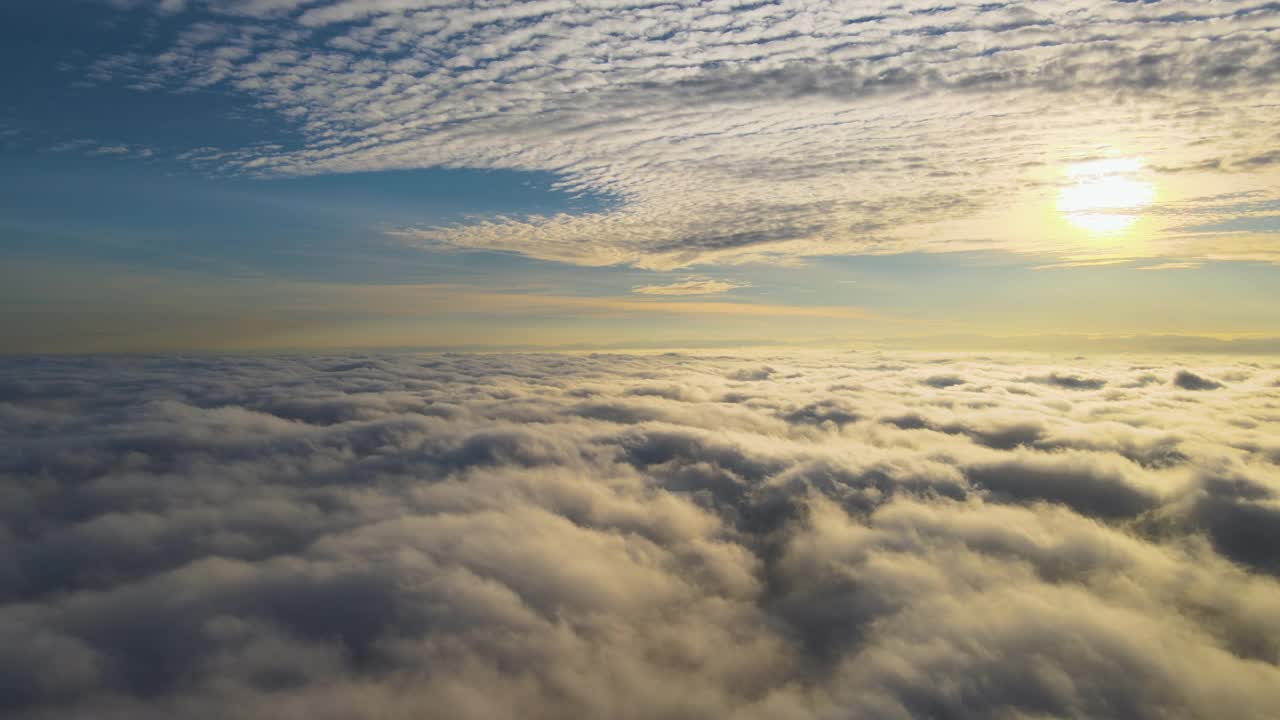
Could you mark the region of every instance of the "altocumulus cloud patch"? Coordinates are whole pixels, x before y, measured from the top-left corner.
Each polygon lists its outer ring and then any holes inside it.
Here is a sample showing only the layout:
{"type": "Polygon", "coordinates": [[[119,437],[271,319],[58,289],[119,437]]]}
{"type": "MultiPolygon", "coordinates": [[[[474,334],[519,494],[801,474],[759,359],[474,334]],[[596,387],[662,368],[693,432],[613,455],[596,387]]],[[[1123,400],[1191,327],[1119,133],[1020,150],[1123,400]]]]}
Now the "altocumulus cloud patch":
{"type": "MultiPolygon", "coordinates": [[[[290,121],[295,143],[189,147],[173,157],[202,171],[299,176],[441,166],[559,172],[565,188],[611,199],[597,212],[494,216],[455,224],[401,227],[393,234],[410,245],[518,252],[536,258],[593,266],[624,263],[658,269],[836,254],[1000,248],[1058,254],[1061,245],[1036,233],[998,233],[975,247],[972,230],[946,231],[953,222],[1047,198],[1033,189],[1058,180],[1033,170],[1093,155],[1099,142],[1137,152],[1160,174],[1231,171],[1240,194],[1160,200],[1161,215],[1194,217],[1201,227],[1171,225],[1143,251],[1176,265],[1184,258],[1278,261],[1280,254],[1268,235],[1224,244],[1209,221],[1248,216],[1266,221],[1275,203],[1273,114],[1280,91],[1276,4],[1264,0],[1127,2],[1068,0],[862,3],[834,2],[561,2],[365,0],[111,0],[116,7],[159,10],[119,15],[119,22],[149,28],[136,43],[75,62],[80,81],[138,92],[221,92],[290,121]]],[[[68,138],[63,151],[129,153],[139,150],[68,138]]]]}
{"type": "Polygon", "coordinates": [[[759,354],[748,356],[377,355],[336,357],[9,359],[0,369],[0,707],[6,717],[545,718],[1271,717],[1280,703],[1280,398],[1273,361],[1059,361],[1048,357],[759,354]],[[1187,392],[1182,372],[1222,379],[1213,392],[1187,392]]]}

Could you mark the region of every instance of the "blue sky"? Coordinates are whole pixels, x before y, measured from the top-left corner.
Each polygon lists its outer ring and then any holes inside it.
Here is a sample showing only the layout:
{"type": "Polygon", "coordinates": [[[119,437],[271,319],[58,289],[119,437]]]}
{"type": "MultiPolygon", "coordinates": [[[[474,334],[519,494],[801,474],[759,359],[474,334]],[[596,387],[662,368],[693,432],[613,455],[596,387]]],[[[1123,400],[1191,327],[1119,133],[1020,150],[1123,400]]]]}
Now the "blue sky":
{"type": "Polygon", "coordinates": [[[461,4],[366,0],[15,0],[0,8],[0,262],[0,347],[8,352],[319,346],[607,346],[751,342],[830,344],[955,337],[1196,335],[1223,339],[1280,337],[1280,139],[1274,122],[1277,10],[1262,3],[1040,3],[929,5],[741,3],[461,4]]]}

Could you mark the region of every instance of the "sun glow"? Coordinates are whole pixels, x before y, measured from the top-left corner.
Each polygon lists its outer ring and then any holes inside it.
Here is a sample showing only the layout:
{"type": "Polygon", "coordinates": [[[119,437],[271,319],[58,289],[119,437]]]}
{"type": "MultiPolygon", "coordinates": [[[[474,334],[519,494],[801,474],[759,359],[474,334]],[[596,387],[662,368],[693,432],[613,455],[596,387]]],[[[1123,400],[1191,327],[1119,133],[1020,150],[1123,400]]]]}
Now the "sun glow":
{"type": "Polygon", "coordinates": [[[1153,202],[1155,195],[1154,185],[1139,178],[1142,162],[1135,158],[1120,158],[1079,163],[1068,168],[1067,174],[1074,182],[1060,191],[1056,208],[1066,221],[1077,227],[1094,234],[1115,234],[1127,229],[1137,221],[1142,210],[1153,202]]]}

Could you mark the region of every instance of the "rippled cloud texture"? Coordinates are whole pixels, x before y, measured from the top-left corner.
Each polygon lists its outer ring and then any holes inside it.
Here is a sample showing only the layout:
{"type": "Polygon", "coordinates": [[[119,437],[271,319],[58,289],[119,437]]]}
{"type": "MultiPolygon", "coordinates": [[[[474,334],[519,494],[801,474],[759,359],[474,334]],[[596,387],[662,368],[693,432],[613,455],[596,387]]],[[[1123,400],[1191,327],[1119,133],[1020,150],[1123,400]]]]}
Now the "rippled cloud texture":
{"type": "Polygon", "coordinates": [[[567,188],[617,200],[599,212],[484,217],[455,225],[400,228],[396,234],[414,245],[508,251],[578,265],[628,264],[656,269],[837,254],[996,249],[1078,256],[1099,250],[1047,235],[1046,220],[1019,215],[1057,193],[1064,164],[1116,153],[1141,158],[1163,189],[1153,214],[1159,231],[1121,256],[1280,261],[1274,226],[1280,155],[1273,119],[1280,96],[1280,8],[1258,0],[1119,2],[1088,0],[846,2],[602,1],[248,0],[115,0],[115,6],[158,9],[172,28],[138,49],[97,58],[83,70],[87,82],[184,93],[227,89],[296,123],[302,143],[190,148],[180,158],[208,169],[282,176],[437,166],[557,171],[567,188]]]}
{"type": "Polygon", "coordinates": [[[864,353],[746,357],[397,355],[346,357],[7,359],[0,371],[0,711],[7,717],[190,718],[547,718],[1270,717],[1280,705],[1280,373],[1275,360],[1167,361],[949,357],[864,353]]]}

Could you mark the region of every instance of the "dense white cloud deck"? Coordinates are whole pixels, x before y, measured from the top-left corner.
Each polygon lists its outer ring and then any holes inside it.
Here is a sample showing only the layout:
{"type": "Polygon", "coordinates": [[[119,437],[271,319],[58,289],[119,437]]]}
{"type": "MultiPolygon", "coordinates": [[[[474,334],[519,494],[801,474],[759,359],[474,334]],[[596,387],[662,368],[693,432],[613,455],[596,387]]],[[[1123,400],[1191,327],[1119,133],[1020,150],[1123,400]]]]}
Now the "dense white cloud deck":
{"type": "Polygon", "coordinates": [[[6,359],[0,369],[0,712],[9,717],[377,718],[1272,717],[1280,701],[1280,367],[1275,360],[990,358],[850,353],[776,356],[430,356],[6,359]]]}

